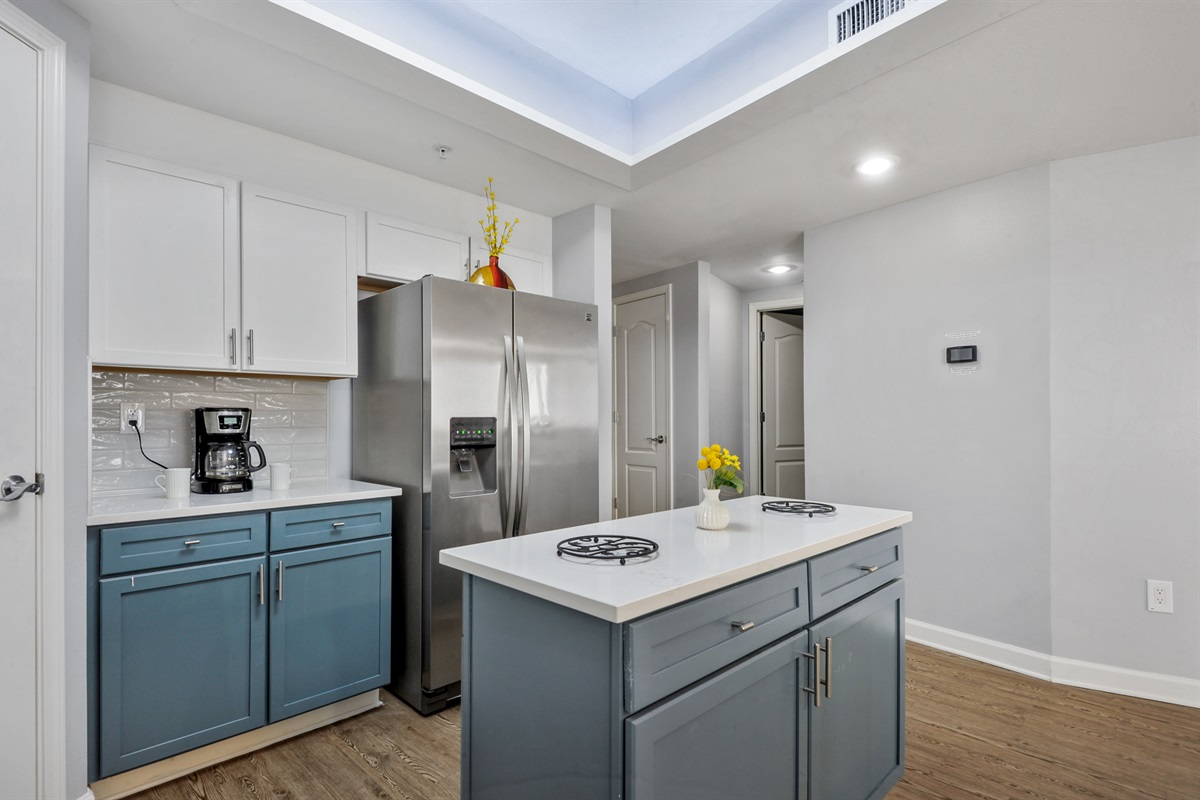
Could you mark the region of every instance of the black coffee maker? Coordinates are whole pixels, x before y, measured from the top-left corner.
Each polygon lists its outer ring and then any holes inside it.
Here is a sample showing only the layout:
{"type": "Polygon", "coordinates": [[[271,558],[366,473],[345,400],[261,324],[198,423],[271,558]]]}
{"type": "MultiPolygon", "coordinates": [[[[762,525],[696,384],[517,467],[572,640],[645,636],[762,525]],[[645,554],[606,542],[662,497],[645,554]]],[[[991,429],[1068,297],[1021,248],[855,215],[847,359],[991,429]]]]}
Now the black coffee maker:
{"type": "Polygon", "coordinates": [[[251,410],[247,408],[196,408],[194,412],[196,441],[195,466],[191,488],[192,493],[215,494],[249,491],[254,489],[250,474],[266,467],[265,454],[260,446],[250,439],[251,410]],[[250,457],[251,450],[258,454],[258,463],[254,464],[250,457]]]}

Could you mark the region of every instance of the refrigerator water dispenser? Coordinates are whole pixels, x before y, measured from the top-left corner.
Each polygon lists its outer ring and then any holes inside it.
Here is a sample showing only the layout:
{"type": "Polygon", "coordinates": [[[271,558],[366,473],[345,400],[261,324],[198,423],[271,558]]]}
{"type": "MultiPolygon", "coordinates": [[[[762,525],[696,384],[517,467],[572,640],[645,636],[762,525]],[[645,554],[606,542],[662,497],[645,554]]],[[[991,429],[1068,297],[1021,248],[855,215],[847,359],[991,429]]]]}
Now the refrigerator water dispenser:
{"type": "Polygon", "coordinates": [[[484,494],[496,491],[496,417],[451,417],[450,422],[450,444],[451,454],[449,476],[449,494],[450,498],[484,494]]]}

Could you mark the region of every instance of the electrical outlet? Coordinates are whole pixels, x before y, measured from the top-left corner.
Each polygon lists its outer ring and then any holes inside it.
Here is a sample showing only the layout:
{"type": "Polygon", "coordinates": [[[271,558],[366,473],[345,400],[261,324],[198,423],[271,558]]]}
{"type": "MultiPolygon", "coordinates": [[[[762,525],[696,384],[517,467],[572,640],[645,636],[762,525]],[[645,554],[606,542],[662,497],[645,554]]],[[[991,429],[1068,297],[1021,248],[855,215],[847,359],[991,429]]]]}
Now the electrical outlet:
{"type": "Polygon", "coordinates": [[[121,405],[120,428],[120,433],[135,433],[134,429],[130,424],[131,420],[136,422],[139,431],[145,432],[145,403],[133,403],[123,402],[121,405]]]}
{"type": "Polygon", "coordinates": [[[1147,579],[1147,610],[1152,612],[1165,613],[1173,613],[1172,582],[1147,579]]]}

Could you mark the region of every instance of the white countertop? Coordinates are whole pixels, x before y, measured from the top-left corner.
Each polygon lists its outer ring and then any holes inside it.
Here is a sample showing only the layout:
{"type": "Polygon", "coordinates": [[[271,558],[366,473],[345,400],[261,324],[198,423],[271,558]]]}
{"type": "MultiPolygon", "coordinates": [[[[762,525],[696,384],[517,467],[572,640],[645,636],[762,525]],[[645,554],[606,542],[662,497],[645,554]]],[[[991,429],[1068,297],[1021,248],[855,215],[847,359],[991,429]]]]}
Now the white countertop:
{"type": "Polygon", "coordinates": [[[94,497],[87,521],[88,525],[107,525],[152,520],[186,518],[207,515],[267,510],[279,508],[391,497],[401,495],[401,488],[344,479],[307,479],[293,481],[289,490],[279,491],[261,488],[248,492],[221,495],[189,494],[186,498],[166,499],[161,493],[94,497]]]}
{"type": "Polygon", "coordinates": [[[910,522],[911,512],[836,504],[837,515],[825,519],[762,512],[761,503],[775,498],[756,496],[724,501],[731,513],[731,523],[724,531],[704,531],[696,528],[694,507],[441,550],[440,562],[453,568],[614,623],[628,621],[910,522]],[[557,557],[556,544],[565,538],[592,534],[613,534],[648,538],[661,545],[657,554],[649,559],[620,563],[557,557]]]}

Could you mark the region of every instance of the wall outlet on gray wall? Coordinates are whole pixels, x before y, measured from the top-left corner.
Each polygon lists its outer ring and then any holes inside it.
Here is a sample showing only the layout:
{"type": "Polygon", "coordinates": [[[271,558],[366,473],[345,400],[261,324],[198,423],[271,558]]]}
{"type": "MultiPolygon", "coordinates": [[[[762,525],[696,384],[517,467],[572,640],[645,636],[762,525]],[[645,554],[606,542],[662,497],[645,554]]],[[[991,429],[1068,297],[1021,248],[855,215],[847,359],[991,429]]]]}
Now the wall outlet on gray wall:
{"type": "Polygon", "coordinates": [[[1172,582],[1147,579],[1147,611],[1162,613],[1173,613],[1172,582]]]}

